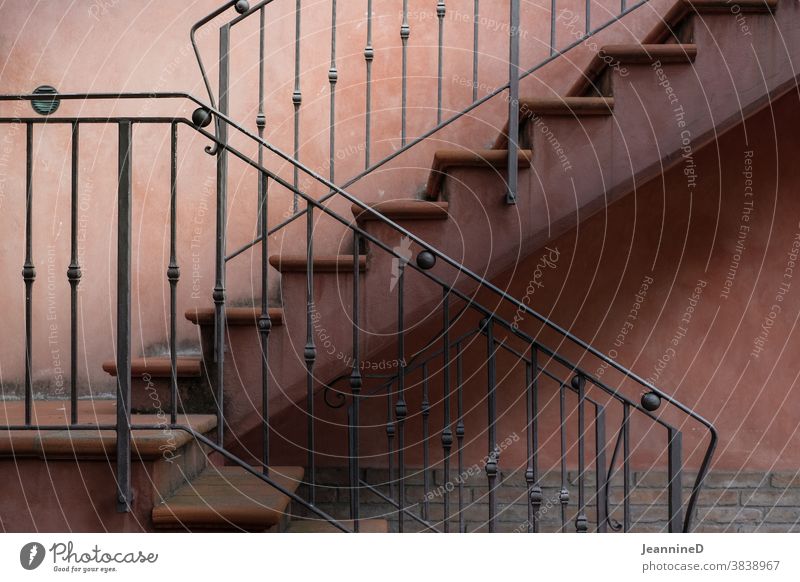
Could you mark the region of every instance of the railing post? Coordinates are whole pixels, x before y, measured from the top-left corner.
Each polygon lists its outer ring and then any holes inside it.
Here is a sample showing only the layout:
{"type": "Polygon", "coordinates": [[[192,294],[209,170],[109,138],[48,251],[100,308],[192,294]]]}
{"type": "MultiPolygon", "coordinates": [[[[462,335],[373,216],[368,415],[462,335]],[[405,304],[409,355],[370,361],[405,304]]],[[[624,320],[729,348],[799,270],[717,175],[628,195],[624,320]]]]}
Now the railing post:
{"type": "Polygon", "coordinates": [[[172,123],[170,130],[171,137],[170,158],[171,173],[170,182],[170,257],[167,274],[170,285],[170,328],[169,341],[170,363],[170,420],[173,425],[177,422],[177,409],[178,394],[177,371],[177,286],[180,276],[180,271],[177,259],[176,239],[177,235],[177,146],[178,128],[176,123],[172,123]]]}
{"type": "Polygon", "coordinates": [[[359,341],[360,331],[359,323],[360,307],[360,257],[359,253],[360,243],[359,233],[354,233],[353,264],[352,268],[353,284],[353,305],[352,309],[353,335],[353,365],[350,378],[350,383],[352,398],[352,415],[349,420],[351,473],[350,484],[351,518],[353,522],[353,528],[355,532],[359,531],[360,480],[359,453],[360,394],[362,386],[362,378],[360,370],[360,345],[359,341]]]}
{"type": "Polygon", "coordinates": [[[397,450],[399,475],[398,484],[398,502],[399,506],[398,519],[398,531],[402,534],[404,530],[405,512],[405,422],[407,414],[407,406],[405,398],[405,380],[406,370],[405,349],[404,308],[405,262],[403,258],[399,258],[397,286],[398,292],[398,364],[399,368],[397,380],[397,392],[395,408],[395,415],[397,430],[397,450]]]}
{"type": "Polygon", "coordinates": [[[453,441],[453,434],[451,424],[451,403],[450,368],[451,364],[450,355],[450,308],[449,304],[450,296],[450,290],[446,287],[443,292],[443,405],[444,409],[443,428],[441,435],[441,440],[443,452],[444,496],[444,533],[450,533],[450,460],[453,441]]]}
{"type": "Polygon", "coordinates": [[[496,404],[496,348],[494,336],[493,322],[492,318],[484,319],[487,342],[487,395],[488,427],[488,449],[485,470],[487,478],[489,501],[489,507],[488,528],[490,533],[494,533],[496,526],[496,493],[499,459],[499,451],[497,445],[496,423],[497,419],[496,404]]]}
{"type": "Polygon", "coordinates": [[[27,122],[26,127],[26,223],[25,246],[25,258],[22,272],[25,288],[25,370],[24,416],[25,425],[30,426],[32,419],[33,390],[32,385],[32,316],[33,286],[36,276],[36,272],[33,257],[32,227],[33,221],[33,124],[27,122]]]}
{"type": "Polygon", "coordinates": [[[669,428],[668,431],[668,498],[669,514],[668,531],[671,533],[681,532],[683,527],[682,484],[682,436],[681,432],[673,428],[669,428]]]}
{"type": "MultiPolygon", "coordinates": [[[[269,293],[268,194],[268,183],[266,174],[259,170],[258,179],[258,198],[259,202],[258,225],[261,238],[261,311],[257,323],[260,336],[261,358],[262,408],[262,473],[269,475],[270,448],[269,389],[269,337],[272,325],[269,309],[269,293]]],[[[256,121],[258,136],[263,140],[266,121],[264,112],[265,10],[261,7],[259,17],[259,100],[256,121]]],[[[264,145],[258,143],[258,165],[263,168],[264,160],[264,145]]]]}
{"type": "MultiPolygon", "coordinates": [[[[225,345],[225,273],[226,269],[225,256],[226,238],[228,153],[226,148],[228,131],[227,122],[217,119],[217,137],[220,142],[217,153],[217,201],[216,224],[216,272],[213,296],[215,308],[215,351],[216,373],[217,442],[222,447],[224,442],[224,367],[225,345]]],[[[230,28],[228,24],[220,28],[219,87],[219,107],[221,112],[227,116],[229,108],[229,62],[230,28]]]]}
{"type": "Polygon", "coordinates": [[[79,125],[76,121],[72,127],[71,162],[71,226],[70,231],[71,245],[71,257],[67,272],[67,276],[70,286],[70,389],[71,407],[70,420],[72,424],[78,424],[78,390],[77,386],[78,374],[78,286],[82,275],[78,255],[78,216],[79,158],[79,125]]]}
{"type": "Polygon", "coordinates": [[[131,201],[132,178],[131,157],[132,123],[128,121],[119,122],[118,175],[118,230],[117,253],[117,355],[116,359],[117,377],[116,430],[116,455],[118,494],[117,511],[122,512],[130,512],[132,503],[131,478],[131,431],[130,427],[131,369],[131,231],[132,214],[131,201]]]}
{"type": "Polygon", "coordinates": [[[597,531],[601,533],[607,532],[607,524],[608,520],[607,509],[607,503],[608,489],[606,467],[606,441],[605,408],[596,404],[595,413],[595,439],[596,443],[595,454],[596,501],[596,509],[597,531]]]}
{"type": "Polygon", "coordinates": [[[585,474],[586,470],[585,463],[585,403],[586,399],[585,388],[585,377],[579,374],[573,378],[573,385],[578,391],[578,503],[578,511],[575,523],[577,533],[586,533],[588,530],[588,520],[586,514],[585,491],[585,474]]]}
{"type": "Polygon", "coordinates": [[[508,187],[506,199],[507,204],[515,204],[517,200],[518,188],[518,160],[519,138],[519,64],[520,44],[519,39],[520,29],[520,0],[511,0],[510,28],[509,39],[510,43],[509,56],[509,114],[508,137],[508,187]]]}

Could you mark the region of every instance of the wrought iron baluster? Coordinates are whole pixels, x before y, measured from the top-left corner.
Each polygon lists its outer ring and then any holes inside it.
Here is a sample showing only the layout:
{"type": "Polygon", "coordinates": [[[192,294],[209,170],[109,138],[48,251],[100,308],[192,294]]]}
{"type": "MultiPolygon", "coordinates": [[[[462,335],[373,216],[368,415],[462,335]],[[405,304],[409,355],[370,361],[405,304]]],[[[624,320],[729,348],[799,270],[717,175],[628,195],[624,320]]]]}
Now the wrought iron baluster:
{"type": "Polygon", "coordinates": [[[668,506],[669,514],[668,531],[671,533],[681,532],[683,527],[682,480],[682,433],[674,428],[668,428],[668,506]]]}
{"type": "Polygon", "coordinates": [[[396,423],[394,417],[393,391],[392,384],[387,386],[386,402],[387,410],[386,430],[387,440],[387,453],[389,484],[389,495],[392,500],[396,500],[396,476],[394,456],[394,441],[397,430],[396,423]]]}
{"type": "Polygon", "coordinates": [[[398,503],[399,507],[398,518],[398,529],[401,534],[404,530],[405,512],[405,419],[407,415],[407,406],[405,398],[405,385],[406,365],[405,356],[404,301],[405,261],[400,257],[398,268],[398,280],[397,284],[398,294],[398,360],[400,369],[398,373],[397,384],[397,392],[395,410],[395,415],[397,426],[397,447],[399,476],[398,487],[398,503]]]}
{"type": "Polygon", "coordinates": [[[372,96],[372,66],[374,58],[374,48],[372,42],[373,21],[372,20],[372,0],[368,0],[367,5],[367,39],[364,54],[366,69],[366,77],[365,81],[366,89],[365,132],[365,169],[369,170],[371,162],[370,150],[371,142],[371,118],[372,96]]]}
{"type": "Polygon", "coordinates": [[[585,490],[585,402],[586,398],[585,393],[585,379],[582,375],[578,375],[573,378],[572,384],[578,391],[578,512],[576,518],[575,525],[577,533],[586,533],[588,530],[588,519],[586,515],[585,490]]]}
{"type": "Polygon", "coordinates": [[[71,161],[71,251],[70,263],[67,270],[67,276],[70,286],[70,374],[71,424],[78,424],[78,348],[78,286],[82,275],[79,261],[78,252],[79,162],[79,123],[75,121],[72,126],[71,161]]]}
{"type": "Polygon", "coordinates": [[[560,445],[561,451],[560,462],[561,484],[559,499],[561,506],[561,531],[566,533],[567,515],[567,508],[570,498],[568,487],[568,483],[566,459],[567,452],[566,439],[566,390],[563,384],[559,386],[560,435],[560,445]]]}
{"type": "Polygon", "coordinates": [[[459,530],[460,534],[465,532],[464,479],[464,469],[463,465],[464,457],[464,448],[465,429],[463,409],[463,373],[462,346],[460,341],[456,343],[456,349],[457,417],[456,429],[457,449],[458,481],[458,500],[459,530]]]}
{"type": "Polygon", "coordinates": [[[437,99],[437,124],[441,123],[442,119],[443,82],[443,53],[444,31],[444,20],[446,12],[445,0],[439,0],[437,4],[438,32],[438,76],[437,99]]]}
{"type": "Polygon", "coordinates": [[[329,179],[331,183],[335,183],[335,134],[336,86],[338,79],[338,72],[336,59],[337,19],[337,4],[336,0],[332,0],[331,31],[331,61],[328,75],[330,86],[330,112],[329,135],[330,141],[329,164],[329,179]]]}
{"type": "Polygon", "coordinates": [[[532,406],[533,379],[532,364],[525,361],[526,395],[526,418],[527,416],[526,431],[527,464],[525,476],[527,487],[528,500],[527,507],[528,516],[527,523],[527,532],[533,534],[536,518],[533,500],[533,488],[535,481],[535,477],[533,469],[533,404],[532,406]]]}
{"type": "Polygon", "coordinates": [[[596,485],[595,483],[597,531],[601,533],[606,533],[608,524],[607,505],[608,487],[606,469],[606,420],[604,407],[597,404],[595,406],[595,439],[596,443],[595,454],[595,471],[596,485]]]}
{"type": "Polygon", "coordinates": [[[556,54],[556,27],[557,17],[556,12],[557,4],[557,0],[551,0],[550,18],[550,53],[551,57],[556,54]]]}
{"type": "Polygon", "coordinates": [[[431,491],[429,470],[430,462],[430,429],[429,425],[430,407],[429,396],[428,365],[426,361],[422,366],[423,381],[422,382],[422,398],[421,407],[423,450],[423,486],[424,492],[422,508],[422,516],[424,520],[429,521],[429,498],[428,493],[431,491]]]}
{"type": "Polygon", "coordinates": [[[591,0],[585,0],[585,30],[587,37],[591,31],[591,0]]]}
{"type": "Polygon", "coordinates": [[[528,533],[537,533],[539,529],[539,512],[542,506],[542,488],[539,482],[539,394],[537,382],[539,373],[538,364],[538,351],[535,346],[531,346],[531,361],[526,366],[526,407],[528,415],[528,436],[527,440],[528,450],[528,466],[525,472],[525,480],[528,485],[528,533]]]}
{"type": "Polygon", "coordinates": [[[131,389],[131,234],[132,212],[131,194],[132,188],[132,123],[128,121],[119,122],[118,173],[118,229],[117,252],[117,349],[116,365],[117,373],[116,430],[116,454],[118,498],[117,507],[118,512],[130,512],[132,503],[131,478],[131,423],[130,411],[131,389]]]}
{"type": "MultiPolygon", "coordinates": [[[[262,473],[269,475],[270,447],[269,373],[269,336],[271,332],[272,324],[269,312],[269,282],[268,207],[268,179],[266,173],[258,172],[258,191],[259,201],[258,224],[261,237],[261,312],[257,322],[259,332],[261,353],[262,411],[262,473]]],[[[265,71],[265,8],[261,7],[259,17],[259,102],[256,123],[259,138],[263,140],[266,122],[264,111],[265,71]]],[[[258,164],[263,167],[264,155],[263,144],[258,144],[258,164]]]]}
{"type": "Polygon", "coordinates": [[[32,123],[26,123],[26,227],[25,258],[22,273],[25,286],[25,353],[24,357],[25,365],[25,409],[24,413],[26,426],[31,425],[32,417],[33,390],[32,383],[32,309],[33,287],[36,276],[35,266],[33,260],[33,230],[33,127],[32,123]]]}
{"type": "Polygon", "coordinates": [[[449,291],[446,287],[443,292],[443,404],[444,408],[443,415],[443,428],[441,436],[441,440],[443,451],[444,518],[444,532],[449,534],[450,528],[450,459],[453,437],[451,425],[450,382],[450,321],[449,306],[450,296],[449,291]]]}
{"type": "Polygon", "coordinates": [[[529,503],[533,512],[532,531],[537,534],[539,530],[539,514],[543,499],[543,495],[539,479],[539,468],[538,464],[539,446],[538,421],[539,414],[538,397],[538,379],[539,375],[538,360],[538,349],[532,345],[531,354],[531,365],[532,377],[529,384],[530,414],[529,424],[531,428],[531,451],[529,455],[530,462],[531,480],[529,484],[529,503]]]}
{"type": "MultiPolygon", "coordinates": [[[[292,101],[294,109],[294,147],[293,151],[294,159],[299,161],[300,157],[299,153],[300,143],[300,110],[302,102],[302,95],[300,82],[301,66],[300,60],[301,56],[301,48],[300,44],[301,36],[301,0],[296,0],[295,29],[295,63],[294,86],[292,97],[292,101]]],[[[298,188],[299,180],[299,166],[293,165],[293,183],[295,190],[298,188]]],[[[299,198],[296,191],[293,197],[293,212],[297,214],[299,198]]]]}
{"type": "Polygon", "coordinates": [[[406,146],[407,128],[407,75],[408,53],[408,42],[410,35],[410,27],[408,19],[408,0],[403,0],[403,8],[402,21],[400,33],[402,45],[402,72],[401,81],[402,85],[401,92],[401,146],[406,146]]]}
{"type": "Polygon", "coordinates": [[[509,109],[508,162],[507,166],[508,174],[508,187],[506,202],[510,204],[516,203],[518,191],[518,160],[519,138],[519,86],[520,72],[519,67],[520,45],[520,0],[511,0],[509,65],[509,109]]]}
{"type": "Polygon", "coordinates": [[[313,249],[313,225],[314,207],[311,203],[307,203],[306,217],[307,221],[306,238],[307,249],[306,282],[307,315],[306,322],[307,331],[306,344],[304,350],[304,358],[306,366],[307,404],[307,462],[309,474],[309,502],[313,505],[316,501],[316,464],[314,419],[314,378],[313,373],[317,352],[314,339],[314,315],[316,310],[314,296],[313,249]]]}
{"type": "Polygon", "coordinates": [[[474,102],[478,100],[479,70],[479,21],[480,15],[479,4],[479,0],[474,0],[473,11],[473,94],[472,98],[474,102]]]}
{"type": "Polygon", "coordinates": [[[630,532],[631,522],[630,499],[632,481],[631,476],[630,449],[630,406],[626,401],[623,405],[623,495],[623,532],[630,532]]]}
{"type": "Polygon", "coordinates": [[[488,392],[487,401],[488,423],[488,444],[487,461],[485,467],[489,493],[489,516],[488,520],[489,532],[493,533],[496,528],[496,493],[499,459],[499,451],[497,446],[496,421],[496,350],[492,318],[487,318],[484,322],[487,340],[487,384],[488,392]]]}
{"type": "Polygon", "coordinates": [[[177,144],[178,130],[176,122],[170,125],[170,258],[167,272],[167,276],[170,286],[170,331],[169,340],[170,362],[170,417],[172,425],[177,422],[177,403],[178,397],[177,374],[177,325],[176,321],[177,301],[177,286],[180,276],[180,272],[177,260],[176,242],[177,232],[177,144]]]}
{"type": "MultiPolygon", "coordinates": [[[[226,318],[225,307],[226,295],[225,290],[226,268],[225,257],[226,237],[228,152],[227,147],[228,125],[222,121],[218,121],[217,137],[222,146],[217,148],[217,201],[216,224],[216,262],[215,285],[213,292],[213,298],[215,309],[215,341],[217,436],[217,444],[223,447],[225,426],[224,415],[224,370],[226,318]]],[[[230,67],[230,25],[220,27],[219,90],[219,106],[222,113],[227,115],[229,110],[229,92],[228,94],[230,67]]]]}
{"type": "Polygon", "coordinates": [[[353,530],[359,532],[360,481],[359,476],[360,469],[359,464],[359,422],[360,394],[362,386],[362,378],[360,370],[360,347],[359,340],[360,330],[359,326],[360,316],[360,265],[359,258],[360,238],[358,233],[354,233],[353,272],[353,312],[352,316],[353,326],[353,365],[350,378],[350,384],[352,396],[352,415],[350,427],[350,457],[351,465],[350,488],[350,516],[353,521],[353,530]]]}

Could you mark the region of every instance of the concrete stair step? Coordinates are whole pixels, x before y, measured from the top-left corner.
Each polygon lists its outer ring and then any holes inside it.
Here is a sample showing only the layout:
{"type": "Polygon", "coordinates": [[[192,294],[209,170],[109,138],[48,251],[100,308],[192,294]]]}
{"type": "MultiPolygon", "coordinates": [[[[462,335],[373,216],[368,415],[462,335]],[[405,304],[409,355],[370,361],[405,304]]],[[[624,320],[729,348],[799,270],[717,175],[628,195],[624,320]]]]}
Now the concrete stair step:
{"type": "MultiPolygon", "coordinates": [[[[541,98],[525,98],[520,100],[519,108],[520,112],[520,125],[526,123],[536,116],[569,116],[573,117],[592,116],[609,116],[613,114],[614,98],[602,97],[573,96],[571,97],[541,98]]],[[[507,121],[502,131],[494,145],[494,149],[503,149],[507,148],[509,126],[507,121]]]]}
{"type": "MultiPolygon", "coordinates": [[[[154,378],[171,378],[171,361],[169,357],[149,357],[147,358],[137,358],[132,360],[131,365],[131,375],[140,377],[146,374],[154,378]]],[[[176,365],[176,373],[179,378],[184,378],[189,377],[196,378],[201,376],[201,358],[197,357],[188,357],[182,356],[177,358],[176,365]]],[[[117,368],[116,361],[107,361],[102,364],[103,370],[112,376],[117,376],[117,368]]]]}
{"type": "Polygon", "coordinates": [[[707,14],[734,14],[735,7],[739,8],[739,13],[754,14],[763,14],[770,13],[778,7],[778,0],[747,0],[732,2],[725,0],[680,0],[666,13],[662,20],[643,40],[643,44],[656,43],[662,43],[681,36],[681,28],[687,17],[695,13],[702,15],[707,14]]]}
{"type": "MultiPolygon", "coordinates": [[[[241,467],[208,467],[193,480],[177,490],[174,494],[152,510],[153,526],[158,529],[199,530],[231,530],[264,531],[280,524],[286,516],[290,498],[241,467]]],[[[286,489],[293,492],[300,486],[304,472],[301,467],[272,467],[269,476],[286,489]]]]}
{"type": "MultiPolygon", "coordinates": [[[[368,205],[394,221],[417,220],[448,220],[449,203],[445,201],[413,200],[389,200],[368,205]]],[[[377,220],[376,216],[358,205],[353,204],[351,210],[358,223],[377,220]]]]}
{"type": "MultiPolygon", "coordinates": [[[[349,255],[324,255],[314,256],[312,260],[312,268],[314,273],[335,273],[346,274],[352,272],[353,266],[353,254],[349,255]]],[[[269,258],[269,263],[277,270],[282,273],[307,273],[307,256],[304,254],[282,254],[280,255],[274,255],[269,258]]],[[[365,255],[359,255],[359,267],[361,272],[365,272],[368,267],[365,255]]]]}
{"type": "MultiPolygon", "coordinates": [[[[293,519],[288,525],[285,530],[286,533],[344,533],[326,521],[309,519],[293,519]]],[[[389,525],[387,520],[381,519],[363,519],[359,521],[359,533],[389,533],[389,525]]],[[[341,520],[342,525],[352,530],[354,525],[352,520],[341,520]]]]}
{"type": "MultiPolygon", "coordinates": [[[[22,430],[0,431],[0,456],[45,458],[112,459],[116,456],[116,432],[112,430],[65,430],[22,430]]],[[[169,429],[165,428],[132,430],[132,449],[134,456],[144,460],[151,460],[161,458],[166,447],[174,451],[191,442],[194,438],[186,431],[169,429]]],[[[116,420],[116,402],[112,400],[79,401],[79,423],[103,426],[114,425],[116,420]]],[[[34,401],[32,419],[40,426],[66,426],[69,422],[69,404],[62,401],[34,401]]],[[[204,434],[216,429],[217,420],[214,415],[189,414],[178,416],[178,423],[204,434]]],[[[10,425],[21,425],[24,421],[24,403],[19,401],[0,401],[0,423],[10,425]]],[[[165,424],[164,417],[154,414],[132,414],[132,425],[157,425],[165,424]]]]}
{"type": "MultiPolygon", "coordinates": [[[[261,307],[226,307],[225,311],[226,323],[230,326],[256,326],[261,313],[261,307]]],[[[202,308],[187,309],[185,313],[185,318],[196,325],[214,325],[214,307],[208,307],[202,308]]],[[[283,308],[268,308],[269,316],[273,327],[283,325],[283,308]]]]}
{"type": "MultiPolygon", "coordinates": [[[[459,167],[495,168],[501,170],[506,168],[508,161],[508,150],[504,149],[472,150],[459,149],[455,150],[449,149],[445,150],[438,150],[435,154],[425,191],[425,199],[434,200],[438,198],[444,178],[448,170],[459,167]]],[[[518,167],[525,168],[530,166],[533,156],[532,150],[519,149],[518,154],[518,167]]]]}
{"type": "MultiPolygon", "coordinates": [[[[695,60],[697,53],[697,44],[645,44],[631,43],[625,44],[607,45],[601,48],[580,77],[567,92],[567,96],[585,96],[598,88],[600,77],[609,70],[609,63],[624,65],[649,65],[657,61],[663,64],[689,64],[695,60]]],[[[603,88],[599,88],[600,91],[608,91],[603,88]]]]}

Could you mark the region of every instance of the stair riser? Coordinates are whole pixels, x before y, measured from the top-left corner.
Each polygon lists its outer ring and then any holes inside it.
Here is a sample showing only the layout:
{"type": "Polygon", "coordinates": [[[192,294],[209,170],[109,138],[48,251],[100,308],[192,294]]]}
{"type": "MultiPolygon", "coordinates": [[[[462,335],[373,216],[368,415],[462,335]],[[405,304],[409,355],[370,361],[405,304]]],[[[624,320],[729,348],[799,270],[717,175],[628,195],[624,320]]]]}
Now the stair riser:
{"type": "Polygon", "coordinates": [[[6,532],[56,532],[60,531],[87,532],[117,531],[124,532],[152,531],[150,515],[153,505],[173,492],[189,479],[200,473],[209,459],[199,445],[191,443],[174,450],[165,447],[164,457],[154,460],[133,460],[132,465],[132,488],[135,494],[132,513],[118,513],[116,509],[116,464],[102,460],[48,459],[46,463],[39,459],[12,458],[0,458],[0,473],[13,477],[8,480],[7,486],[16,493],[0,496],[0,519],[6,532]]]}

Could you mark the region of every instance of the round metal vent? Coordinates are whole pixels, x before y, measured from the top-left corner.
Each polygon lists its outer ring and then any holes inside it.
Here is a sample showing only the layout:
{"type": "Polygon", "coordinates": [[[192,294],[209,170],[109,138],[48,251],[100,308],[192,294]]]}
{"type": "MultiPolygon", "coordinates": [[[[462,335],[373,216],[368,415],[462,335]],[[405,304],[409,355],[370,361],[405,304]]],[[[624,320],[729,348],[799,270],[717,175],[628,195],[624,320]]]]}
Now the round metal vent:
{"type": "MultiPolygon", "coordinates": [[[[53,113],[58,109],[61,101],[54,97],[53,98],[43,99],[36,99],[31,101],[31,105],[35,112],[41,115],[49,115],[53,113]]],[[[44,85],[36,88],[33,92],[33,94],[51,95],[57,95],[58,92],[53,86],[44,85]]]]}

